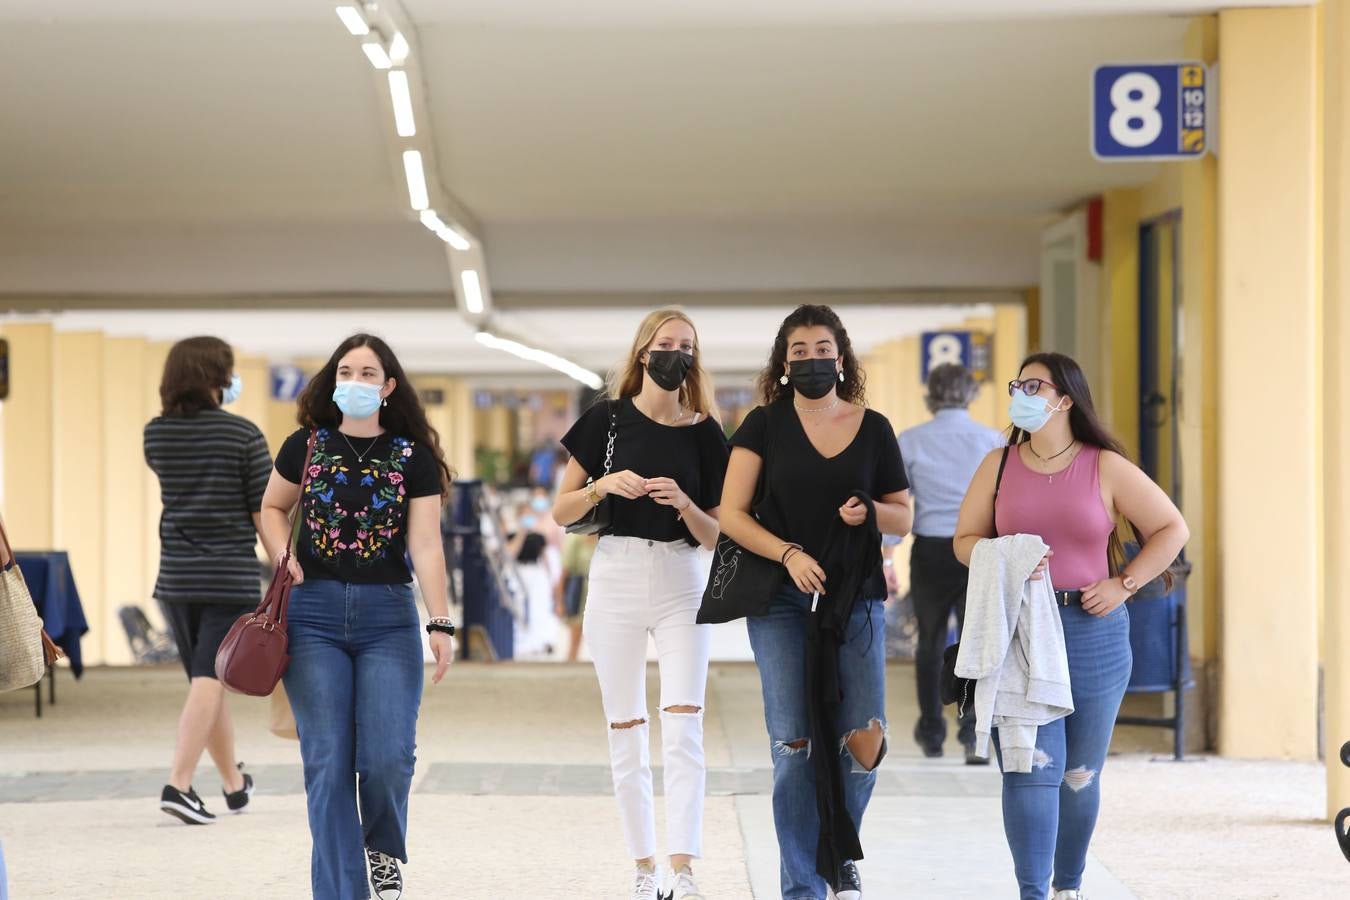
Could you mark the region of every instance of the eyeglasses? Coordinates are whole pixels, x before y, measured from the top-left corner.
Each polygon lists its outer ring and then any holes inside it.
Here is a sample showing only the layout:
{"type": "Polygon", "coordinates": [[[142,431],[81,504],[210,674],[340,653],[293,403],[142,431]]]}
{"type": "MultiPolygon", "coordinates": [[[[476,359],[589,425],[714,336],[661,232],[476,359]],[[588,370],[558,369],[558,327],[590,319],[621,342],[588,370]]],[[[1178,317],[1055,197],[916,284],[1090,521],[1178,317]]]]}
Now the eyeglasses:
{"type": "Polygon", "coordinates": [[[1008,390],[1009,396],[1014,396],[1016,391],[1020,390],[1028,396],[1036,396],[1043,385],[1047,385],[1057,391],[1063,393],[1060,388],[1052,382],[1037,378],[1030,378],[1023,380],[1013,380],[1008,383],[1008,390]]]}

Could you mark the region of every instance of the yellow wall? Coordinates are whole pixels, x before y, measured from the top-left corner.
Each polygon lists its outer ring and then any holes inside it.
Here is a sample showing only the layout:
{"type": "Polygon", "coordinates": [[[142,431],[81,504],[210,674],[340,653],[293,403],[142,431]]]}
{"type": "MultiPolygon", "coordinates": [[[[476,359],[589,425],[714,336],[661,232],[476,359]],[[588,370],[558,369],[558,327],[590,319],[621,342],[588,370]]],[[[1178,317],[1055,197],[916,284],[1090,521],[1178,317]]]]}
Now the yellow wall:
{"type": "Polygon", "coordinates": [[[5,446],[4,460],[5,508],[1,511],[11,542],[17,550],[51,549],[53,537],[52,494],[53,454],[51,381],[53,362],[53,329],[48,323],[8,323],[0,326],[0,332],[10,343],[10,397],[4,403],[3,437],[5,446]]]}
{"type": "Polygon", "coordinates": [[[1316,334],[1318,173],[1316,141],[1315,12],[1308,8],[1224,11],[1218,18],[1223,84],[1219,97],[1219,292],[1218,325],[1221,564],[1223,589],[1220,751],[1232,756],[1316,758],[1317,612],[1323,586],[1317,578],[1322,534],[1318,514],[1321,485],[1314,440],[1318,425],[1320,335],[1316,334]],[[1259,409],[1260,439],[1254,439],[1252,410],[1259,409]]]}
{"type": "Polygon", "coordinates": [[[1103,300],[1103,313],[1101,317],[1103,366],[1099,371],[1106,374],[1096,384],[1109,384],[1109,388],[1095,392],[1101,413],[1132,458],[1139,459],[1138,407],[1139,401],[1138,326],[1139,268],[1138,232],[1141,219],[1140,191],[1119,190],[1106,193],[1103,198],[1103,253],[1101,277],[1099,282],[1103,300]]]}
{"type": "Polygon", "coordinates": [[[1323,459],[1325,483],[1325,645],[1332,649],[1324,655],[1327,784],[1327,817],[1350,805],[1350,769],[1339,763],[1339,747],[1350,735],[1350,660],[1344,656],[1350,645],[1350,564],[1345,553],[1350,544],[1350,460],[1345,448],[1350,448],[1350,366],[1343,354],[1350,341],[1350,64],[1350,4],[1343,0],[1327,0],[1324,6],[1324,47],[1321,56],[1325,69],[1324,240],[1324,306],[1323,339],[1326,364],[1324,402],[1326,452],[1323,459]]]}
{"type": "MultiPolygon", "coordinates": [[[[146,408],[145,384],[146,341],[136,338],[102,338],[102,407],[104,446],[102,458],[104,473],[103,521],[99,533],[103,541],[104,576],[98,638],[103,663],[126,664],[133,660],[116,611],[122,605],[152,606],[152,582],[146,577],[146,543],[156,542],[156,533],[139,526],[145,522],[146,482],[155,480],[144,462],[142,433],[144,424],[159,407],[146,408]]],[[[93,596],[85,605],[93,629],[93,596]]],[[[81,572],[82,582],[89,583],[81,572]]]]}

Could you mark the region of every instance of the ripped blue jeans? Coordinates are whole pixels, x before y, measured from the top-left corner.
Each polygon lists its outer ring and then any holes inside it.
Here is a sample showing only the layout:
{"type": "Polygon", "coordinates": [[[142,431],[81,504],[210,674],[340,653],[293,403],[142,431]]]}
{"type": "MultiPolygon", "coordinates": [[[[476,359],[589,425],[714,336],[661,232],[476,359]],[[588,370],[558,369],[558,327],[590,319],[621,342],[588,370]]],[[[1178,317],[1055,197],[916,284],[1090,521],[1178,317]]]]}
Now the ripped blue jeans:
{"type": "MultiPolygon", "coordinates": [[[[817,748],[788,746],[809,738],[805,664],[811,597],[786,584],[765,615],[746,619],[750,641],[761,679],[766,721],[773,757],[773,812],[780,853],[780,883],[783,900],[826,900],[827,884],[816,872],[815,860],[819,829],[814,772],[807,752],[817,752],[817,748]]],[[[839,723],[840,743],[824,750],[837,754],[844,777],[845,802],[858,831],[876,781],[876,772],[857,763],[843,741],[852,732],[868,730],[876,720],[885,728],[885,629],[883,600],[857,602],[848,627],[847,642],[839,649],[839,674],[843,697],[839,723]]]]}
{"type": "Polygon", "coordinates": [[[1075,713],[1039,729],[1032,773],[1003,773],[1003,823],[1022,900],[1044,900],[1051,885],[1057,890],[1079,890],[1100,804],[1100,780],[1118,712],[1132,669],[1128,613],[1124,605],[1103,618],[1094,617],[1076,604],[1060,607],[1065,639],[1075,713]]]}

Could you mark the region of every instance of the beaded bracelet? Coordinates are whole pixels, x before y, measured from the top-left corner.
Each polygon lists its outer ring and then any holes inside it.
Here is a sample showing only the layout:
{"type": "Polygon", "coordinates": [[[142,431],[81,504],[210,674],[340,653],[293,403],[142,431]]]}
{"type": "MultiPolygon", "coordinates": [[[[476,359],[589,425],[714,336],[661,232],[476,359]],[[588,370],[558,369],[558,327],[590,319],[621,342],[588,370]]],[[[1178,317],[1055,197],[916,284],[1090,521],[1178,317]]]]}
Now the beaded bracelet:
{"type": "Polygon", "coordinates": [[[435,632],[445,633],[453,637],[456,633],[456,627],[447,617],[432,617],[426,626],[426,630],[428,634],[435,632]]]}

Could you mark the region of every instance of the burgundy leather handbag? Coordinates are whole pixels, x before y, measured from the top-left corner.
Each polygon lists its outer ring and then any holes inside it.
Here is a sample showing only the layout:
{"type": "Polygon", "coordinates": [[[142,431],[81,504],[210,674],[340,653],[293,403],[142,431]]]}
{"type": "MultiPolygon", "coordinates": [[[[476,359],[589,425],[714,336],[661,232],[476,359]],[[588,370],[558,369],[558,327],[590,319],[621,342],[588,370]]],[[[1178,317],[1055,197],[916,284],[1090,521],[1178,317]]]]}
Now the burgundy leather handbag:
{"type": "Polygon", "coordinates": [[[281,561],[275,570],[271,582],[261,603],[256,610],[240,617],[231,628],[219,647],[215,662],[216,677],[228,690],[261,698],[271,695],[285,672],[289,662],[286,614],[293,581],[288,567],[303,511],[304,489],[309,480],[309,469],[316,439],[315,433],[311,432],[308,442],[296,511],[296,524],[281,561]]]}

